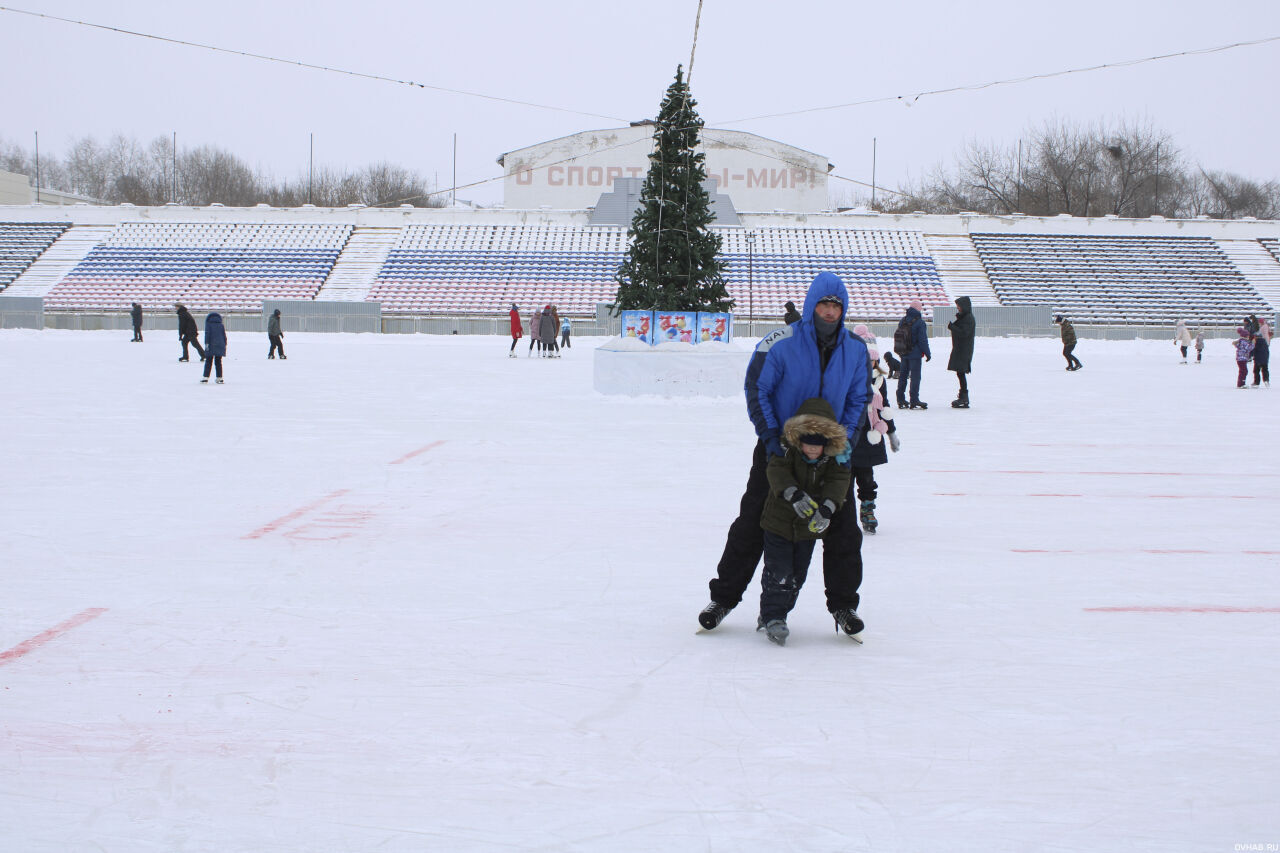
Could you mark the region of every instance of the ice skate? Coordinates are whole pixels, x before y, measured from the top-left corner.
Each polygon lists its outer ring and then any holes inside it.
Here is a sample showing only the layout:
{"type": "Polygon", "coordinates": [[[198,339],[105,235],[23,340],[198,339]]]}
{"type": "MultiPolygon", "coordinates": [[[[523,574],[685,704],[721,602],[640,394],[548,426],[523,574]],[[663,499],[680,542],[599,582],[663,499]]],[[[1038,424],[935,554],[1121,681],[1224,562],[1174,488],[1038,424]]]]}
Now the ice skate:
{"type": "Polygon", "coordinates": [[[718,626],[733,608],[711,601],[700,613],[698,617],[699,624],[706,630],[712,630],[718,626]]]}
{"type": "Polygon", "coordinates": [[[769,640],[774,643],[780,646],[785,646],[789,634],[789,630],[785,620],[775,619],[766,622],[761,617],[758,621],[758,631],[764,630],[769,640]]]}
{"type": "Polygon", "coordinates": [[[928,406],[927,403],[920,401],[917,401],[910,403],[909,408],[915,410],[913,409],[927,410],[928,406]]]}
{"type": "Polygon", "coordinates": [[[957,399],[951,402],[951,407],[959,409],[961,408],[965,409],[969,408],[969,400],[967,391],[961,391],[958,396],[957,399]]]}
{"type": "Polygon", "coordinates": [[[856,641],[861,642],[859,636],[865,628],[865,624],[853,608],[836,610],[832,613],[837,629],[845,633],[856,641]]]}
{"type": "Polygon", "coordinates": [[[868,534],[875,534],[878,525],[878,521],[874,515],[875,504],[874,500],[862,500],[860,506],[860,521],[864,531],[868,534]]]}

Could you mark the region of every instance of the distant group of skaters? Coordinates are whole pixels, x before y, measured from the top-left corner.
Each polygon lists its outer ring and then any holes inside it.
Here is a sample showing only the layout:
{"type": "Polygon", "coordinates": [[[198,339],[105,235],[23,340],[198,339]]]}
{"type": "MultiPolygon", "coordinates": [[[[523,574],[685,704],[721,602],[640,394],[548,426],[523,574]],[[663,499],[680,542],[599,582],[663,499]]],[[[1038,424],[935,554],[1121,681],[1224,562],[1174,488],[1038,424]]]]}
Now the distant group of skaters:
{"type": "MultiPolygon", "coordinates": [[[[207,385],[212,371],[217,384],[224,384],[222,359],[227,354],[227,336],[221,315],[215,311],[206,315],[204,332],[205,342],[201,345],[196,321],[185,306],[179,303],[175,307],[178,320],[178,337],[183,351],[178,362],[189,362],[189,348],[193,346],[204,367],[201,383],[207,385]]],[[[268,359],[287,359],[284,351],[280,309],[275,309],[268,320],[267,332],[269,340],[268,359]]],[[[142,327],[143,314],[141,304],[133,302],[130,311],[134,335],[131,342],[143,342],[142,327]]]]}
{"type": "MultiPolygon", "coordinates": [[[[536,346],[539,357],[559,358],[561,348],[571,348],[571,324],[568,317],[561,318],[555,305],[549,303],[543,307],[535,310],[530,325],[530,341],[527,356],[531,357],[536,346]]],[[[512,341],[508,357],[516,358],[515,347],[525,333],[517,304],[511,303],[509,314],[512,341]]]]}
{"type": "MultiPolygon", "coordinates": [[[[1234,344],[1238,371],[1236,388],[1249,388],[1269,387],[1269,348],[1272,335],[1272,328],[1268,322],[1250,313],[1243,325],[1237,328],[1237,338],[1234,344]],[[1250,362],[1253,366],[1253,382],[1251,386],[1247,383],[1250,362]]],[[[1197,363],[1202,349],[1202,337],[1197,335],[1197,363]]],[[[1182,346],[1184,364],[1186,360],[1186,347],[1182,346]]]]}

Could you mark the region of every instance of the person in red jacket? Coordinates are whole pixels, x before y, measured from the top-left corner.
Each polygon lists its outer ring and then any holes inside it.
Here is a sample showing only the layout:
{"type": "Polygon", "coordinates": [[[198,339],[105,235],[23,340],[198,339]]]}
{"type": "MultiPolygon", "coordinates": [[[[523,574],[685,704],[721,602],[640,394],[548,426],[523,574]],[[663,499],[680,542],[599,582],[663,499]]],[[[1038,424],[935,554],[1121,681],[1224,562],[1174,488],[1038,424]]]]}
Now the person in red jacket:
{"type": "Polygon", "coordinates": [[[517,306],[512,302],[509,314],[511,335],[513,339],[511,347],[509,351],[509,357],[515,358],[514,348],[523,334],[523,329],[517,306]]]}

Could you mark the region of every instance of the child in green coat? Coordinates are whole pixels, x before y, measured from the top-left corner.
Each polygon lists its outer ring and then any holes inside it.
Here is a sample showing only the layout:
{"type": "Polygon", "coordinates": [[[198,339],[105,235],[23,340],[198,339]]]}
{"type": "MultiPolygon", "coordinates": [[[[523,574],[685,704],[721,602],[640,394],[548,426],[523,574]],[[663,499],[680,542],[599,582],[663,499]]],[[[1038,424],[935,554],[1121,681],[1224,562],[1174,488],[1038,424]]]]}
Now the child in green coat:
{"type": "Polygon", "coordinates": [[[771,641],[784,646],[789,633],[785,618],[793,608],[805,580],[816,540],[822,536],[847,497],[851,486],[850,447],[844,427],[837,422],[831,406],[821,397],[805,400],[795,415],[784,422],[781,439],[785,449],[784,455],[770,457],[766,471],[770,490],[760,519],[764,534],[764,568],[758,629],[764,629],[771,641]]]}

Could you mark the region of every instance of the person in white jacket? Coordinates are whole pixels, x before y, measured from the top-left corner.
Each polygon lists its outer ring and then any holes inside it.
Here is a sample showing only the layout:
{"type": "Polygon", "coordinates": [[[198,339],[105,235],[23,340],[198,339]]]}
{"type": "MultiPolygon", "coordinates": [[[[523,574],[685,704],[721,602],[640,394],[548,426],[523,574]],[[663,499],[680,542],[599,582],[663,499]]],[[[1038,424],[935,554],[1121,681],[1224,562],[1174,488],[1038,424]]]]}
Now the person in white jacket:
{"type": "Polygon", "coordinates": [[[1188,363],[1188,355],[1189,349],[1192,343],[1192,336],[1187,328],[1184,320],[1178,319],[1175,326],[1175,336],[1174,343],[1180,347],[1182,362],[1184,364],[1188,363]]]}

